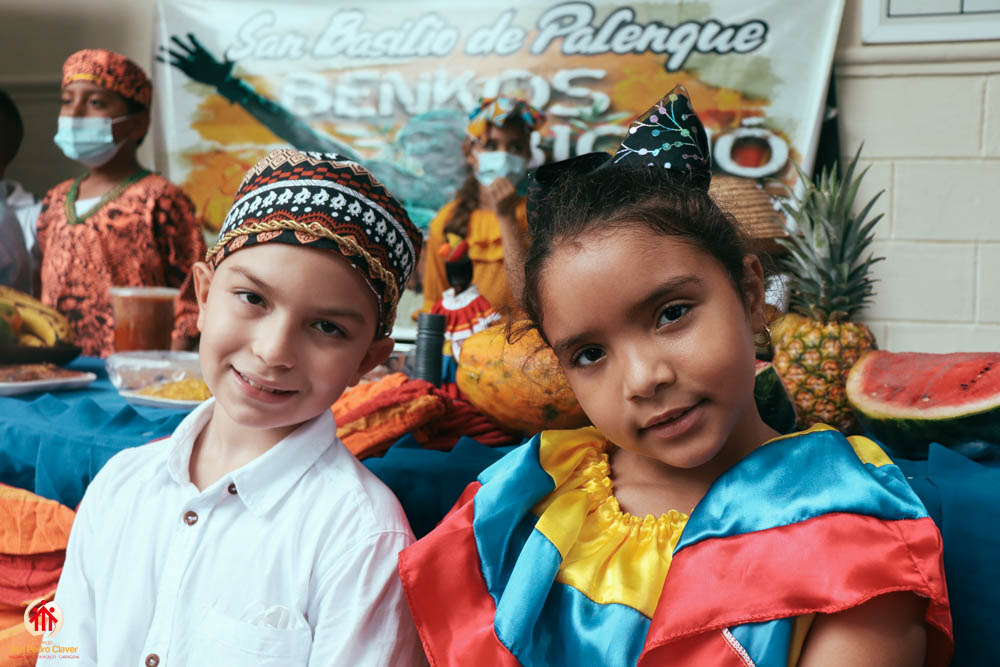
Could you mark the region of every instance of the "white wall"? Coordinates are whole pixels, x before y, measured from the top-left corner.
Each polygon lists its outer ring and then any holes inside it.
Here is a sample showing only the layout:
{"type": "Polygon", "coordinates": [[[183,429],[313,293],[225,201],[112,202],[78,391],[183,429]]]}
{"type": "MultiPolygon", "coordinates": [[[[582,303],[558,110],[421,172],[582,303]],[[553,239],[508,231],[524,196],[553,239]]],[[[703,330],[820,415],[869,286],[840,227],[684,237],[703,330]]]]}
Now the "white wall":
{"type": "Polygon", "coordinates": [[[842,148],[846,160],[864,141],[863,160],[871,168],[859,199],[865,201],[881,189],[886,190],[876,210],[887,214],[880,226],[875,252],[888,258],[877,265],[877,297],[865,316],[883,349],[937,352],[1000,350],[1000,41],[895,45],[862,45],[860,38],[859,0],[848,0],[835,62],[842,148]]]}
{"type": "MultiPolygon", "coordinates": [[[[835,63],[843,152],[848,158],[863,140],[863,162],[872,166],[866,184],[868,195],[885,188],[880,210],[887,215],[880,228],[877,251],[888,259],[878,265],[878,295],[866,316],[884,349],[929,351],[1000,350],[1000,102],[1000,41],[984,42],[862,46],[860,38],[859,0],[848,0],[835,63]]],[[[125,53],[149,70],[152,64],[153,0],[0,0],[0,85],[12,94],[25,116],[27,140],[7,176],[20,180],[38,193],[78,172],[78,167],[62,156],[50,139],[55,129],[61,64],[67,55],[81,48],[101,46],[125,53]]],[[[154,163],[150,141],[139,154],[147,165],[154,163]]]]}

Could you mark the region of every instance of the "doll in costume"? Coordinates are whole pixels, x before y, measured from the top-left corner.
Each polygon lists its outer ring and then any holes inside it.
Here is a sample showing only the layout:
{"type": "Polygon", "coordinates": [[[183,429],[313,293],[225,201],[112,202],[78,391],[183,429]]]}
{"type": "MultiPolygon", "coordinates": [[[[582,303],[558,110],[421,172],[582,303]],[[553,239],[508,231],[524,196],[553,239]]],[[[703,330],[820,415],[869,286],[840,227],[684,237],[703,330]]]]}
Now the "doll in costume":
{"type": "Polygon", "coordinates": [[[473,266],[468,254],[468,243],[453,234],[447,243],[441,246],[438,251],[439,255],[445,259],[445,270],[450,287],[433,306],[430,313],[442,315],[446,318],[445,329],[445,354],[450,354],[457,363],[460,357],[462,343],[472,335],[498,322],[500,316],[472,282],[473,266]]]}

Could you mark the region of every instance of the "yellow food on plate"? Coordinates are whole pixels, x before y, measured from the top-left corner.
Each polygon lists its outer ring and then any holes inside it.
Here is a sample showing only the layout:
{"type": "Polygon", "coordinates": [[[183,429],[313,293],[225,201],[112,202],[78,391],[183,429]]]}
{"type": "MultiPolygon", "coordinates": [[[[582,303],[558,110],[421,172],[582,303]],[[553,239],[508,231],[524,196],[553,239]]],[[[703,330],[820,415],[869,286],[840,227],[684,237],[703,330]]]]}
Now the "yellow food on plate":
{"type": "Polygon", "coordinates": [[[189,378],[181,380],[140,388],[136,393],[146,396],[173,400],[194,401],[202,401],[212,397],[211,392],[202,379],[189,378]]]}

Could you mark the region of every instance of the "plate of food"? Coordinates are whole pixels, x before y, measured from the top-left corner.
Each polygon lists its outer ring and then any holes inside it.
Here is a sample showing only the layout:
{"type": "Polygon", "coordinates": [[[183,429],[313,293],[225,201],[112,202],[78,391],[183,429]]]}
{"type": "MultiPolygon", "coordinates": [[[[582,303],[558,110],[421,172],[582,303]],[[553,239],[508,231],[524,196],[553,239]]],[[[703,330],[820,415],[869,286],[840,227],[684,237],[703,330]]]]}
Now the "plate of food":
{"type": "Polygon", "coordinates": [[[133,405],[183,410],[194,408],[212,395],[204,381],[199,378],[186,378],[181,380],[155,384],[135,390],[122,390],[118,392],[128,402],[133,405]]]}
{"type": "Polygon", "coordinates": [[[5,396],[36,392],[77,389],[85,387],[98,378],[94,373],[75,371],[62,368],[51,363],[32,364],[0,365],[0,396],[5,396]]]}

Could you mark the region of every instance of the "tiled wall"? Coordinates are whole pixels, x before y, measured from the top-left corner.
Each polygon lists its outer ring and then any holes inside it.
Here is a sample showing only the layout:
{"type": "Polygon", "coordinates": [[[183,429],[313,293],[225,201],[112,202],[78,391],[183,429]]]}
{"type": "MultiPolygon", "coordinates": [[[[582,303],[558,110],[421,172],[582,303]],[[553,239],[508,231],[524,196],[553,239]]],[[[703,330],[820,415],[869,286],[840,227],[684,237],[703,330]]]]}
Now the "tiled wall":
{"type": "Polygon", "coordinates": [[[886,215],[879,227],[875,251],[887,259],[876,266],[877,297],[865,316],[884,350],[940,352],[1000,350],[1000,41],[863,47],[859,37],[858,0],[848,1],[835,67],[843,155],[849,157],[863,141],[863,162],[871,167],[858,201],[865,201],[881,189],[887,190],[876,209],[886,215]]]}

